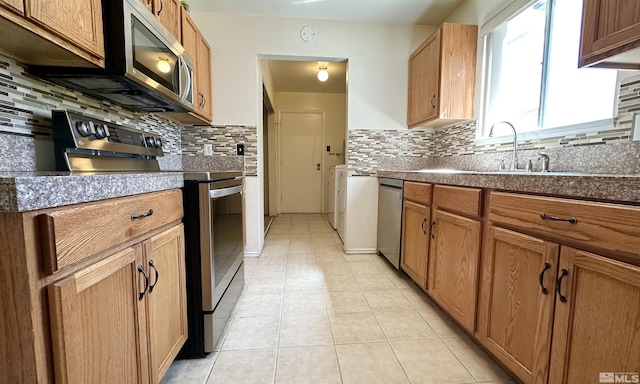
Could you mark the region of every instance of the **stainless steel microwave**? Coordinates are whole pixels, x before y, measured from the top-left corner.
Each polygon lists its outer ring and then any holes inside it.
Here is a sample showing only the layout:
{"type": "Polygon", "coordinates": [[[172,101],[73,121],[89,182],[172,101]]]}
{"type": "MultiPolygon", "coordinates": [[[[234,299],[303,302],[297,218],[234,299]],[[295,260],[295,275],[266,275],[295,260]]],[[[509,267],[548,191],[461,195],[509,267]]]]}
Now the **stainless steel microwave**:
{"type": "Polygon", "coordinates": [[[29,72],[44,79],[124,107],[128,109],[152,112],[185,112],[194,110],[193,78],[193,59],[184,49],[179,42],[143,4],[140,0],[102,0],[105,43],[105,68],[76,68],[45,66],[28,66],[29,72]]]}

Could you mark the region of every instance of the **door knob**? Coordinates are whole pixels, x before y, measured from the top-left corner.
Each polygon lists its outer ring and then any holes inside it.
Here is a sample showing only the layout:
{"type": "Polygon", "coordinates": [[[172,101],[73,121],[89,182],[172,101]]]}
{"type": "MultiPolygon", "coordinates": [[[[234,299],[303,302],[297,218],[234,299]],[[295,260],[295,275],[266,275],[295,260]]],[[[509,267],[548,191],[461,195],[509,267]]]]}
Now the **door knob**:
{"type": "Polygon", "coordinates": [[[317,163],[316,166],[317,170],[321,170],[320,169],[321,164],[319,163],[317,163]]]}

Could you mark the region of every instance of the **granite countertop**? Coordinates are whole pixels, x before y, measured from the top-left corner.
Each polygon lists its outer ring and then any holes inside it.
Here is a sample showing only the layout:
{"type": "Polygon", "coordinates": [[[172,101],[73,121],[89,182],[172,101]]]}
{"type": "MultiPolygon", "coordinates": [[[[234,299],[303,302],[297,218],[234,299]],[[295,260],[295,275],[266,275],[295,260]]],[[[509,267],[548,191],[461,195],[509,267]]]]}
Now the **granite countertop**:
{"type": "Polygon", "coordinates": [[[377,172],[377,176],[391,178],[431,183],[494,189],[521,192],[535,193],[609,201],[640,203],[640,175],[584,174],[577,173],[535,172],[494,172],[464,171],[440,169],[418,171],[405,171],[381,170],[377,172]]]}
{"type": "Polygon", "coordinates": [[[66,172],[0,172],[0,212],[21,212],[113,198],[177,188],[181,188],[183,184],[183,172],[119,173],[82,174],[66,172]]]}

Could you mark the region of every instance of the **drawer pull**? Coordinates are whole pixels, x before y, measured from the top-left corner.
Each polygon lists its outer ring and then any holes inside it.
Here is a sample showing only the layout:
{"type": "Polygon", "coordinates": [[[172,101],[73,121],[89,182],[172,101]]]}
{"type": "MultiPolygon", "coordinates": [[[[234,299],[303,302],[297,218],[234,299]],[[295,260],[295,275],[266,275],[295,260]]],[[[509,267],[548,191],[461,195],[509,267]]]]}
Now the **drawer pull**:
{"type": "Polygon", "coordinates": [[[151,209],[149,209],[149,211],[143,214],[132,214],[131,216],[131,220],[134,220],[140,218],[148,217],[152,215],[153,214],[153,210],[151,209]]]}
{"type": "Polygon", "coordinates": [[[543,212],[540,216],[542,220],[561,221],[568,222],[572,224],[576,224],[578,221],[575,217],[565,218],[561,218],[554,216],[550,216],[543,212]]]}
{"type": "Polygon", "coordinates": [[[565,268],[563,268],[561,272],[561,276],[558,278],[556,286],[556,290],[559,296],[560,301],[564,303],[565,302],[567,301],[566,297],[562,295],[561,290],[561,286],[563,278],[569,274],[569,271],[565,268]]]}
{"type": "Polygon", "coordinates": [[[425,227],[426,221],[428,219],[424,218],[421,224],[421,227],[424,234],[426,235],[426,229],[425,227]]]}
{"type": "Polygon", "coordinates": [[[144,276],[145,282],[145,286],[144,290],[140,293],[139,294],[139,300],[142,300],[144,297],[144,295],[149,287],[149,279],[148,275],[144,272],[144,269],[141,264],[138,267],[138,272],[140,273],[144,276]]]}
{"type": "Polygon", "coordinates": [[[154,270],[155,274],[155,278],[154,282],[149,288],[149,293],[153,293],[152,292],[157,283],[159,278],[159,274],[157,269],[155,265],[154,264],[153,260],[149,260],[148,265],[154,270]]]}
{"type": "Polygon", "coordinates": [[[547,293],[548,295],[548,290],[543,284],[544,276],[547,270],[551,268],[551,264],[549,262],[545,262],[544,265],[544,267],[539,276],[539,285],[540,283],[542,293],[546,295],[547,293]]]}

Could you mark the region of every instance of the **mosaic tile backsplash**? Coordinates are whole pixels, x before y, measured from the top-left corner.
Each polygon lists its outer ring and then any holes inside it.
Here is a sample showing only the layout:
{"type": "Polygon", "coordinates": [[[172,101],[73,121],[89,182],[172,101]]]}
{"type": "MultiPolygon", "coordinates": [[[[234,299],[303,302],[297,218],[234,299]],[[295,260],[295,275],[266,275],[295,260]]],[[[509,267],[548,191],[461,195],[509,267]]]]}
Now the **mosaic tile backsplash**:
{"type": "Polygon", "coordinates": [[[418,159],[428,159],[434,155],[434,135],[432,131],[416,130],[375,130],[356,129],[348,131],[348,164],[349,176],[373,176],[382,163],[391,167],[393,163],[414,162],[418,159]]]}
{"type": "Polygon", "coordinates": [[[161,135],[164,143],[164,151],[166,155],[181,155],[181,146],[180,125],[153,114],[141,112],[133,112],[114,105],[87,97],[78,92],[45,82],[29,75],[23,66],[10,58],[0,55],[0,147],[2,151],[0,159],[0,170],[7,171],[53,170],[53,143],[51,137],[51,109],[69,109],[111,122],[116,122],[121,124],[161,135]],[[37,136],[19,136],[8,132],[32,131],[37,136]],[[43,152],[50,156],[50,161],[35,161],[43,152]]]}
{"type": "Polygon", "coordinates": [[[187,158],[193,156],[204,156],[204,144],[212,144],[214,154],[218,157],[236,157],[236,144],[245,144],[244,165],[244,171],[246,176],[257,176],[258,147],[256,127],[242,126],[184,126],[182,133],[182,144],[183,162],[190,163],[187,158]]]}

